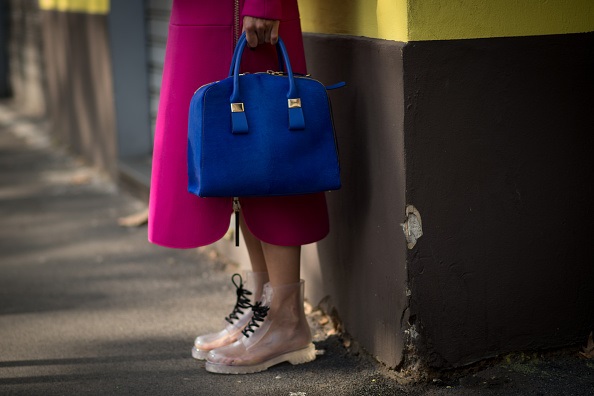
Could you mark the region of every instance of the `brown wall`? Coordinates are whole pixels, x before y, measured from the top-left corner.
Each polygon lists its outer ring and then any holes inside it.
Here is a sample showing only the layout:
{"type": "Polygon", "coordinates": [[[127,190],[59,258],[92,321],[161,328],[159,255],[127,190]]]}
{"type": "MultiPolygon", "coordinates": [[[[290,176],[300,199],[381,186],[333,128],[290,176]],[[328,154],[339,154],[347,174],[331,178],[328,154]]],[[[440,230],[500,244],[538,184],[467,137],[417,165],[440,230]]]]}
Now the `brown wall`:
{"type": "Polygon", "coordinates": [[[593,236],[591,225],[592,175],[590,164],[594,118],[594,77],[593,33],[571,35],[398,43],[388,41],[326,35],[305,34],[309,70],[316,78],[328,83],[344,79],[349,86],[332,94],[340,151],[344,188],[328,195],[331,218],[331,235],[318,245],[320,268],[306,268],[305,278],[314,278],[308,297],[315,303],[323,300],[327,309],[336,309],[347,330],[368,351],[392,368],[420,359],[433,368],[455,367],[507,352],[560,347],[583,342],[594,324],[594,269],[588,245],[593,236]],[[422,215],[423,235],[412,249],[407,250],[401,225],[406,204],[414,205],[422,215]]]}
{"type": "Polygon", "coordinates": [[[592,143],[594,128],[594,34],[590,34],[409,43],[404,50],[405,133],[407,202],[415,205],[422,215],[424,235],[408,255],[412,318],[416,318],[422,356],[434,367],[457,366],[510,351],[551,348],[583,342],[594,326],[594,267],[592,261],[592,143]]]}
{"type": "Polygon", "coordinates": [[[331,220],[331,233],[318,247],[321,264],[317,269],[306,269],[305,277],[320,288],[309,288],[306,295],[315,304],[330,295],[324,302],[326,309],[336,308],[347,330],[368,351],[387,365],[394,367],[401,363],[403,347],[402,319],[407,306],[406,287],[406,247],[401,226],[404,218],[404,171],[403,126],[404,118],[402,58],[402,44],[389,41],[325,35],[305,34],[305,42],[309,73],[326,84],[346,80],[347,87],[332,92],[331,97],[339,145],[343,186],[341,190],[327,194],[331,220]]]}
{"type": "Polygon", "coordinates": [[[114,177],[117,173],[115,120],[113,100],[113,87],[107,29],[107,17],[103,15],[50,11],[41,11],[41,24],[43,31],[43,42],[48,98],[48,113],[53,134],[73,152],[80,155],[86,160],[114,177]]]}

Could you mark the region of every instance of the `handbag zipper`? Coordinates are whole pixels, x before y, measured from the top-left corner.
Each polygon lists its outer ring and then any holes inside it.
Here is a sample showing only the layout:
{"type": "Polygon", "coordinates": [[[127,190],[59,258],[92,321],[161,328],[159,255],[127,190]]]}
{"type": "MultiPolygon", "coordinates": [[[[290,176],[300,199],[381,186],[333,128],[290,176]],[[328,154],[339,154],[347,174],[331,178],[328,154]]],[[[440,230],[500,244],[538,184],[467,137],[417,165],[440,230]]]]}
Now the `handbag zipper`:
{"type": "Polygon", "coordinates": [[[239,219],[241,207],[238,197],[233,197],[233,209],[235,216],[235,246],[239,246],[239,219]]]}
{"type": "MultiPolygon", "coordinates": [[[[264,74],[264,73],[275,76],[281,76],[288,77],[288,73],[283,71],[280,71],[268,70],[265,72],[257,72],[253,74],[264,74]]],[[[295,72],[293,72],[294,76],[294,78],[309,78],[313,80],[315,80],[316,79],[310,78],[312,74],[303,74],[295,72]]]]}

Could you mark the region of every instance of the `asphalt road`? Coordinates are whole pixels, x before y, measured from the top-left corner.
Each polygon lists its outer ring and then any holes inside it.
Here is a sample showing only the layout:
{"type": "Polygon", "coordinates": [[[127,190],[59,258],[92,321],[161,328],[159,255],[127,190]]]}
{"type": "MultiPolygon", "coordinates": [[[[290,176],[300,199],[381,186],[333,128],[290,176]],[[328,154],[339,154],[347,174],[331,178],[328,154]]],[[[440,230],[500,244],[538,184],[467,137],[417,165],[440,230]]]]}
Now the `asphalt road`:
{"type": "Polygon", "coordinates": [[[234,289],[229,281],[235,267],[217,260],[201,250],[174,250],[157,247],[146,242],[146,227],[120,227],[117,218],[142,211],[146,205],[121,192],[95,172],[52,146],[41,132],[42,124],[22,118],[5,106],[0,105],[0,395],[282,395],[291,396],[334,395],[408,395],[547,394],[594,395],[594,361],[577,358],[577,353],[543,357],[534,356],[487,366],[467,373],[446,373],[442,379],[428,384],[404,385],[387,370],[367,356],[345,349],[339,336],[331,336],[315,344],[320,353],[315,362],[298,366],[282,364],[263,373],[241,376],[226,376],[207,373],[203,364],[189,357],[193,338],[201,333],[217,330],[234,303],[234,289]]]}

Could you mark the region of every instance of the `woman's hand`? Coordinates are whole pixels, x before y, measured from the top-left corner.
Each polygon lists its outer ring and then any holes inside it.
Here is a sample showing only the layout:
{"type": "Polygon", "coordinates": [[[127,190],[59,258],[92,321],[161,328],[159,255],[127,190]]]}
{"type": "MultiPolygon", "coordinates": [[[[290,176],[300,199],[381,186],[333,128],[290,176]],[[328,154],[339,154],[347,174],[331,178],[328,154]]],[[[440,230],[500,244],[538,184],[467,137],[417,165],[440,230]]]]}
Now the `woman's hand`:
{"type": "Polygon", "coordinates": [[[276,20],[265,19],[248,16],[244,16],[243,21],[243,30],[246,34],[247,43],[250,48],[255,48],[260,44],[269,43],[275,45],[278,41],[278,33],[280,21],[276,20]]]}

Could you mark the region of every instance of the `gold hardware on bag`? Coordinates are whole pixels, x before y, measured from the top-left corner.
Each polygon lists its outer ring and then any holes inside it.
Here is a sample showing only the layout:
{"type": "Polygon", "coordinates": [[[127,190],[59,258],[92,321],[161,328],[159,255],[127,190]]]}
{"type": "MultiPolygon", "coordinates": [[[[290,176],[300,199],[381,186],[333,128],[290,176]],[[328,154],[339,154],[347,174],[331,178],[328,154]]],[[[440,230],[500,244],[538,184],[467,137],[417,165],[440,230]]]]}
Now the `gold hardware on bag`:
{"type": "Polygon", "coordinates": [[[301,100],[300,98],[297,98],[293,99],[288,99],[288,108],[301,108],[301,100]]]}
{"type": "Polygon", "coordinates": [[[231,103],[231,112],[244,112],[244,104],[242,103],[231,103]]]}

